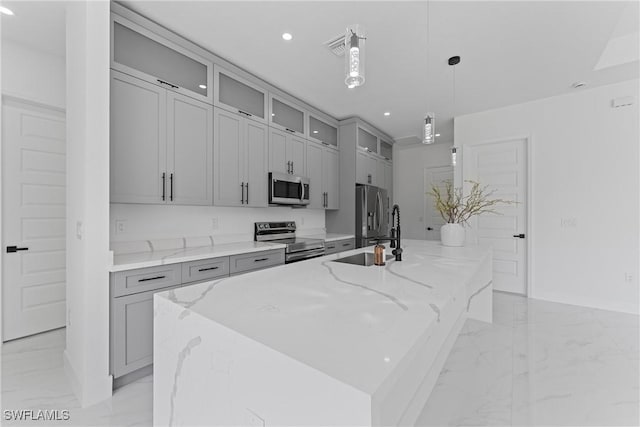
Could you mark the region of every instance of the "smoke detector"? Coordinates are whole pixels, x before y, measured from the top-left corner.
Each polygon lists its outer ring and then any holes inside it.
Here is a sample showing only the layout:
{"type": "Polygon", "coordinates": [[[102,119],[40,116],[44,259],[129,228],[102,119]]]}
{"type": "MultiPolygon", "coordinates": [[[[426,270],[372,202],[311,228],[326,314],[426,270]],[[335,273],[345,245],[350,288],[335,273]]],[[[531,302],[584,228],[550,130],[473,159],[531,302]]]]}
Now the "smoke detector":
{"type": "Polygon", "coordinates": [[[335,55],[339,57],[344,56],[346,49],[345,41],[345,37],[344,33],[334,37],[324,43],[325,46],[335,55]]]}

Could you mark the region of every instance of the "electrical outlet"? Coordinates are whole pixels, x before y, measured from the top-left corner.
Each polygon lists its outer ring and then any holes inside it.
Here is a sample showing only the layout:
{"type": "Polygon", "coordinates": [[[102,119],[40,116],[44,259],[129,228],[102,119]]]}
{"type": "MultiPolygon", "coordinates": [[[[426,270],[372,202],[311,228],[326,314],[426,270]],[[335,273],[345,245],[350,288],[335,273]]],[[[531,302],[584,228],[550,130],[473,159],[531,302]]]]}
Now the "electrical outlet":
{"type": "Polygon", "coordinates": [[[82,221],[77,221],[76,224],[76,236],[78,240],[82,240],[83,236],[83,225],[82,221]]]}
{"type": "Polygon", "coordinates": [[[213,217],[211,222],[212,230],[218,230],[219,226],[218,217],[213,217]]]}
{"type": "Polygon", "coordinates": [[[121,234],[126,232],[126,221],[124,220],[116,220],[115,222],[115,226],[116,234],[121,234]]]}
{"type": "Polygon", "coordinates": [[[625,273],[625,282],[629,283],[633,282],[633,275],[630,273],[625,273]]]}
{"type": "Polygon", "coordinates": [[[577,225],[577,218],[573,217],[569,217],[565,218],[561,218],[560,224],[562,229],[563,228],[575,228],[577,225]]]}
{"type": "Polygon", "coordinates": [[[247,418],[246,421],[248,426],[255,427],[264,427],[265,425],[265,421],[261,417],[251,410],[247,408],[247,410],[246,414],[247,418]]]}
{"type": "Polygon", "coordinates": [[[301,217],[300,220],[300,225],[302,226],[304,225],[304,221],[305,221],[304,217],[301,217]]]}

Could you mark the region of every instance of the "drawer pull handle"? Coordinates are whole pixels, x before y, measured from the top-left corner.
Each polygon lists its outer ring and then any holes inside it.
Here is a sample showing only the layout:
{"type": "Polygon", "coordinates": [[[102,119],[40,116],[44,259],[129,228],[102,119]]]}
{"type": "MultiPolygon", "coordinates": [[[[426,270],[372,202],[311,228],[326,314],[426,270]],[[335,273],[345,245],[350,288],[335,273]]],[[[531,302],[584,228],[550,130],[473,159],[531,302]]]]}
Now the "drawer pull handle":
{"type": "Polygon", "coordinates": [[[219,267],[215,266],[217,267],[214,267],[202,268],[197,271],[202,272],[206,271],[215,270],[219,268],[219,267]]]}
{"type": "Polygon", "coordinates": [[[138,282],[142,282],[155,280],[162,279],[166,278],[167,277],[163,275],[164,276],[158,276],[146,278],[140,279],[139,278],[138,282]]]}
{"type": "Polygon", "coordinates": [[[344,247],[351,246],[351,243],[343,243],[342,246],[344,247]]]}
{"type": "Polygon", "coordinates": [[[327,246],[327,249],[335,249],[335,246],[327,246]]]}
{"type": "Polygon", "coordinates": [[[248,117],[252,117],[252,114],[246,112],[241,110],[238,110],[239,113],[244,115],[248,117]]]}
{"type": "Polygon", "coordinates": [[[254,262],[260,262],[269,260],[269,258],[258,258],[260,259],[255,259],[254,262]]]}

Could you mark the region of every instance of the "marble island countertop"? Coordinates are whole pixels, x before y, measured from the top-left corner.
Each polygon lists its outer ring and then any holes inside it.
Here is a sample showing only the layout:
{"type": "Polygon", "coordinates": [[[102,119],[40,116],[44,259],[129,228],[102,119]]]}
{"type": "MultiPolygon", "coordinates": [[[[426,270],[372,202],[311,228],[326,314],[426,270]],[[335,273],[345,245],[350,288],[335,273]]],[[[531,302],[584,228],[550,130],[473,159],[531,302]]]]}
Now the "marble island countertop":
{"type": "Polygon", "coordinates": [[[143,252],[116,254],[113,258],[113,262],[109,269],[110,272],[115,272],[161,265],[186,262],[210,258],[229,256],[275,249],[284,249],[287,245],[274,243],[260,242],[239,242],[235,243],[226,243],[207,246],[159,250],[143,252]]]}
{"type": "Polygon", "coordinates": [[[482,248],[446,248],[435,242],[405,240],[403,244],[403,261],[388,260],[386,266],[362,266],[333,262],[338,258],[362,252],[372,252],[372,248],[363,248],[252,273],[199,284],[156,294],[156,302],[160,299],[179,306],[183,317],[193,312],[371,395],[381,387],[389,375],[441,319],[450,307],[469,308],[474,297],[491,284],[489,271],[488,283],[473,281],[479,269],[491,259],[491,250],[482,248]]]}

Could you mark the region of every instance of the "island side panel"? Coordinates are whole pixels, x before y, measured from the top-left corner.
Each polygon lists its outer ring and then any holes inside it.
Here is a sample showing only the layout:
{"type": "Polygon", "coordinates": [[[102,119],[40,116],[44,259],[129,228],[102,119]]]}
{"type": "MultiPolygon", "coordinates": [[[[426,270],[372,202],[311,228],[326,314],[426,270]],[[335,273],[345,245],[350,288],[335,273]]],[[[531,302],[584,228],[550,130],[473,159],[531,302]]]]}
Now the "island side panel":
{"type": "Polygon", "coordinates": [[[156,426],[191,425],[225,426],[270,425],[350,425],[371,426],[371,399],[368,395],[227,328],[190,311],[160,295],[154,297],[154,386],[153,421],[156,426]]]}
{"type": "Polygon", "coordinates": [[[394,370],[373,396],[373,423],[378,426],[397,425],[412,425],[419,414],[421,408],[425,405],[452,346],[455,341],[466,318],[466,291],[464,286],[458,286],[458,290],[445,305],[438,307],[438,316],[436,320],[394,370]]]}
{"type": "Polygon", "coordinates": [[[493,313],[492,309],[493,295],[493,273],[492,252],[490,251],[482,260],[475,273],[471,278],[467,285],[467,295],[466,306],[467,316],[472,319],[492,323],[493,313]]]}

